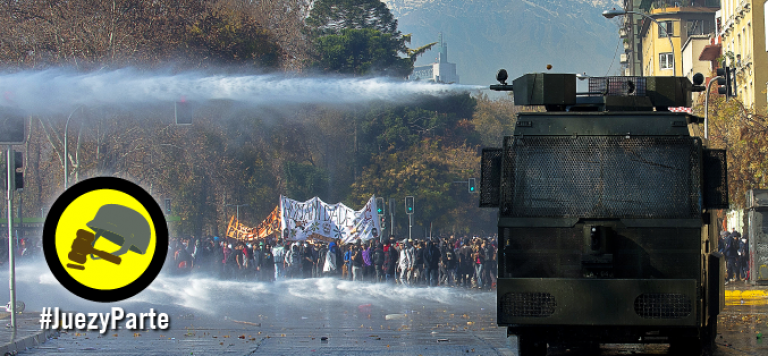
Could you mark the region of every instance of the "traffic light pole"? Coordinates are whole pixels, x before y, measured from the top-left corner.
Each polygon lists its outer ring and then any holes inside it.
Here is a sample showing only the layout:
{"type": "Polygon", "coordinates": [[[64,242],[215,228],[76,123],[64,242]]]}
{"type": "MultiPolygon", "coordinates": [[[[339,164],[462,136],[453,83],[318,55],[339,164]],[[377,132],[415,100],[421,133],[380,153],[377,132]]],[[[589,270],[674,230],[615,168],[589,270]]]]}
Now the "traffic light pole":
{"type": "Polygon", "coordinates": [[[13,182],[15,179],[14,156],[14,152],[11,145],[7,145],[7,167],[8,171],[7,178],[7,203],[8,211],[7,215],[9,259],[9,280],[10,302],[10,318],[13,331],[12,339],[15,339],[17,326],[16,319],[16,305],[15,282],[15,264],[14,241],[12,234],[13,229],[12,224],[12,201],[14,186],[13,182]]]}
{"type": "Polygon", "coordinates": [[[389,234],[391,235],[395,235],[394,222],[394,216],[395,218],[394,211],[395,203],[394,199],[390,198],[389,201],[389,205],[390,225],[390,230],[389,234]]]}
{"type": "Polygon", "coordinates": [[[705,99],[705,110],[704,131],[704,138],[708,140],[708,114],[709,96],[711,85],[714,81],[716,83],[718,80],[722,78],[721,76],[717,76],[713,78],[708,82],[707,87],[705,99]]]}
{"type": "Polygon", "coordinates": [[[409,220],[409,240],[413,239],[412,238],[412,234],[413,218],[413,214],[408,214],[409,220]]]}

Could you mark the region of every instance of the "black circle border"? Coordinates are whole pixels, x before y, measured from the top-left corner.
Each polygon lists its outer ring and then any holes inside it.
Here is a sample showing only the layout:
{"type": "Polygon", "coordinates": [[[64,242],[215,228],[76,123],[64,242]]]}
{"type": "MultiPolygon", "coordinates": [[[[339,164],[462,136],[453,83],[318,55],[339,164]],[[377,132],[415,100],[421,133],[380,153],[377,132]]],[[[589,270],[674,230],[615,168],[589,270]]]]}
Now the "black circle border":
{"type": "Polygon", "coordinates": [[[151,284],[160,272],[164,263],[167,254],[169,238],[167,224],[162,211],[157,202],[141,187],[127,180],[114,177],[94,177],[82,181],[74,185],[61,194],[54,203],[45,219],[43,231],[43,251],[48,265],[55,278],[68,290],[79,297],[96,302],[114,302],[124,300],[134,296],[142,291],[151,284]],[[154,255],[148,267],[136,280],[120,288],[108,290],[97,289],[86,286],[77,281],[67,272],[59,259],[55,244],[56,230],[61,216],[65,210],[74,200],[87,193],[101,189],[107,189],[119,191],[129,195],[142,204],[149,214],[154,226],[156,239],[154,255]]]}

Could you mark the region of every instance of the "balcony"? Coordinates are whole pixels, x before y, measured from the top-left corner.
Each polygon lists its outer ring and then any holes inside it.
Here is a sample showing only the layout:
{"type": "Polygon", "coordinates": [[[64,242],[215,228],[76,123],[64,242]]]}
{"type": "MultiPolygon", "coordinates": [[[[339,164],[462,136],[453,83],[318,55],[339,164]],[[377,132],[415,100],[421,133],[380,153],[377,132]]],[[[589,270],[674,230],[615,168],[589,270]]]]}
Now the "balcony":
{"type": "Polygon", "coordinates": [[[620,53],[620,63],[624,64],[627,63],[628,59],[628,58],[627,54],[622,53],[621,55],[620,53]]]}
{"type": "Polygon", "coordinates": [[[681,8],[721,8],[720,0],[680,0],[676,1],[668,0],[657,0],[650,3],[647,8],[640,8],[640,10],[653,13],[654,11],[663,13],[666,12],[673,12],[680,11],[681,8]]]}

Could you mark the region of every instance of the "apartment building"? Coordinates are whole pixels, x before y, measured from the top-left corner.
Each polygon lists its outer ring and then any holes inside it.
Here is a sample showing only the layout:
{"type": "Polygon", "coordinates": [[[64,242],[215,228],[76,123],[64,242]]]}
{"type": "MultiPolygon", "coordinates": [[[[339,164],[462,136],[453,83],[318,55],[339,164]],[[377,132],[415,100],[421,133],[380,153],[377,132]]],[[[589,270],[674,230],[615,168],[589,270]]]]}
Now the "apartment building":
{"type": "Polygon", "coordinates": [[[767,0],[721,0],[721,9],[717,18],[718,26],[717,31],[721,41],[722,55],[726,61],[726,65],[735,69],[736,73],[736,80],[737,98],[746,108],[755,110],[759,113],[766,114],[768,98],[768,42],[766,20],[767,0]]]}

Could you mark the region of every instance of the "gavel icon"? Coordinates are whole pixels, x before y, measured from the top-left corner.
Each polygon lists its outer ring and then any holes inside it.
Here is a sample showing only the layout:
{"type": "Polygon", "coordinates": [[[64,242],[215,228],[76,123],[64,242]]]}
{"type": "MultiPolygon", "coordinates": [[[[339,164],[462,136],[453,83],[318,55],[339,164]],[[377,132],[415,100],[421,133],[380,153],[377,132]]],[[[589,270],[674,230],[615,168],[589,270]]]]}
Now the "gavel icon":
{"type": "MultiPolygon", "coordinates": [[[[88,254],[93,254],[105,260],[119,265],[121,262],[121,258],[104,251],[95,249],[92,245],[95,239],[95,235],[88,231],[81,229],[77,231],[76,237],[72,245],[72,249],[68,255],[69,259],[80,264],[85,264],[88,254]]],[[[84,270],[84,266],[73,264],[67,264],[67,267],[73,269],[84,270]]]]}

